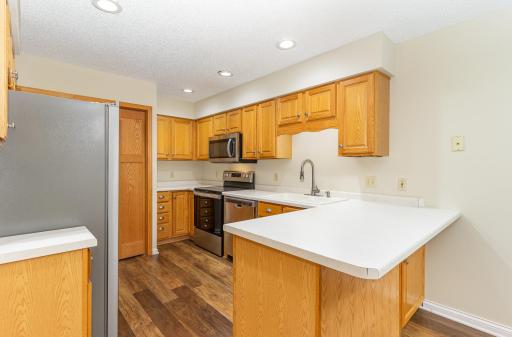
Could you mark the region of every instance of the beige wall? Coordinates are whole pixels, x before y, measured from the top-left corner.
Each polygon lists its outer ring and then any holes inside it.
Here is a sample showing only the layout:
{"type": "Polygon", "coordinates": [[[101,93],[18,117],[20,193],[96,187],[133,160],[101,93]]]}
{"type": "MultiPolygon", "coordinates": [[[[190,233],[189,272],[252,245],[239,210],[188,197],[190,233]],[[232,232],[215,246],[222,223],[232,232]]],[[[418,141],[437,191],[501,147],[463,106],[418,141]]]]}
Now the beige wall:
{"type": "Polygon", "coordinates": [[[242,85],[217,95],[200,101],[195,104],[196,117],[200,117],[270,98],[334,80],[356,74],[376,69],[381,69],[393,74],[394,66],[394,50],[392,42],[382,33],[378,33],[297,64],[278,71],[256,80],[242,85]]]}
{"type": "MultiPolygon", "coordinates": [[[[317,133],[303,133],[293,137],[293,160],[259,161],[257,165],[237,165],[243,168],[257,170],[257,184],[264,184],[299,187],[305,191],[310,188],[309,169],[306,174],[306,182],[300,183],[298,177],[301,159],[312,158],[316,165],[318,186],[322,189],[335,189],[349,191],[363,191],[399,195],[423,196],[427,206],[460,209],[464,217],[428,244],[426,285],[427,299],[505,325],[512,326],[512,211],[510,193],[512,186],[509,176],[512,171],[512,138],[511,134],[512,116],[512,65],[512,10],[456,25],[395,46],[394,75],[391,84],[391,121],[390,156],[383,158],[340,158],[336,156],[337,130],[328,130],[317,133]],[[464,135],[466,142],[466,151],[454,153],[450,148],[450,138],[455,135],[464,135]],[[365,189],[364,179],[366,175],[377,176],[377,188],[365,189]],[[397,177],[407,177],[408,189],[406,193],[397,191],[397,177]],[[278,173],[278,181],[274,182],[274,173],[278,173]]],[[[244,104],[241,97],[253,98],[246,91],[265,92],[270,97],[268,77],[199,103],[199,112],[209,111],[232,104],[244,104]]],[[[204,179],[216,179],[217,173],[230,166],[203,163],[203,175],[204,179]]],[[[281,78],[272,78],[272,88],[285,88],[290,78],[283,69],[281,78]]],[[[294,72],[300,73],[301,69],[293,68],[294,72]]]]}
{"type": "Polygon", "coordinates": [[[194,119],[195,117],[194,103],[188,102],[159,91],[157,96],[158,114],[165,115],[180,117],[185,118],[190,118],[194,119]]]}

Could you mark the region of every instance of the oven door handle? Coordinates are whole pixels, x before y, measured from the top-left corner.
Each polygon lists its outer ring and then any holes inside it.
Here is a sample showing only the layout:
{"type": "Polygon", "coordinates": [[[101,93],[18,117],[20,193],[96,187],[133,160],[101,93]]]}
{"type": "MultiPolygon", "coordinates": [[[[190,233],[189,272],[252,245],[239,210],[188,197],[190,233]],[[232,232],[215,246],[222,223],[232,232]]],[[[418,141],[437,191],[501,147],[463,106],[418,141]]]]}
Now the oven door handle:
{"type": "Polygon", "coordinates": [[[194,191],[194,195],[197,196],[208,198],[217,199],[219,200],[222,199],[222,194],[217,194],[209,193],[194,191]]]}

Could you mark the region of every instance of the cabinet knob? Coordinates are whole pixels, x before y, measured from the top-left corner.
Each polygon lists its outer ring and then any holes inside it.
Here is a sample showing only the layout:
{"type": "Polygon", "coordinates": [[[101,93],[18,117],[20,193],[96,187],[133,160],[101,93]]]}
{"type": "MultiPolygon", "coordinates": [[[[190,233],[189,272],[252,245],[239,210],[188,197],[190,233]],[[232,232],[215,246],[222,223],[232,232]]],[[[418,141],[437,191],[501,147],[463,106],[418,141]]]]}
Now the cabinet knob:
{"type": "Polygon", "coordinates": [[[163,209],[164,207],[165,206],[161,205],[160,204],[159,209],[163,209]]]}
{"type": "Polygon", "coordinates": [[[165,197],[163,195],[159,195],[158,197],[159,199],[163,199],[165,197]]]}
{"type": "Polygon", "coordinates": [[[267,208],[266,211],[267,213],[271,213],[273,211],[269,208],[267,208]]]}
{"type": "Polygon", "coordinates": [[[163,220],[164,218],[165,217],[161,216],[160,215],[159,220],[163,220]]]}
{"type": "Polygon", "coordinates": [[[309,113],[307,111],[304,113],[307,118],[309,115],[309,113]]]}
{"type": "Polygon", "coordinates": [[[164,227],[159,227],[159,231],[163,231],[164,229],[164,227]]]}
{"type": "Polygon", "coordinates": [[[300,118],[300,113],[297,112],[296,117],[299,118],[300,118]]]}
{"type": "Polygon", "coordinates": [[[339,148],[343,148],[343,144],[339,144],[339,148]]]}

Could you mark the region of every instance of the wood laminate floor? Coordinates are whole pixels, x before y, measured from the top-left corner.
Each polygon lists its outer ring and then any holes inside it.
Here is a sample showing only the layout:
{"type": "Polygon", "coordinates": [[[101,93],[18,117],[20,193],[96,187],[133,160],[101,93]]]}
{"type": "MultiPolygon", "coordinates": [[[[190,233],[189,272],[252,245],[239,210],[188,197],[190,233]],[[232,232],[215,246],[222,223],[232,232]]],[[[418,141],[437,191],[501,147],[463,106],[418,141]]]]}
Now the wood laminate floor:
{"type": "MultiPolygon", "coordinates": [[[[231,337],[232,319],[232,300],[231,263],[222,258],[217,257],[197,247],[190,241],[183,241],[159,246],[159,255],[150,257],[144,256],[119,261],[119,337],[231,337]]],[[[419,310],[402,332],[402,337],[491,337],[491,336],[427,312],[419,310]]]]}

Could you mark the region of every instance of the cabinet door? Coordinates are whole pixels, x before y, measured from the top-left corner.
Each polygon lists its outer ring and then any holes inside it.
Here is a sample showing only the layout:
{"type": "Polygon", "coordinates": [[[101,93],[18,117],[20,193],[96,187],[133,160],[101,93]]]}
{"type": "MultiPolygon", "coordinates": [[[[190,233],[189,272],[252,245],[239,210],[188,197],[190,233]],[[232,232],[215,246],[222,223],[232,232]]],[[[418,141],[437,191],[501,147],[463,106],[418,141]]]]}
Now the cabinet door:
{"type": "Polygon", "coordinates": [[[175,118],[171,118],[171,158],[177,160],[193,160],[193,130],[194,122],[191,120],[175,118]]]}
{"type": "Polygon", "coordinates": [[[209,152],[209,138],[213,136],[213,117],[209,117],[197,121],[197,146],[196,159],[201,160],[208,160],[209,152]]]}
{"type": "Polygon", "coordinates": [[[259,202],[258,205],[258,217],[262,217],[271,216],[275,215],[280,214],[284,211],[282,205],[275,204],[263,202],[259,202]]]}
{"type": "Polygon", "coordinates": [[[242,157],[246,159],[257,159],[258,155],[257,130],[257,114],[258,106],[254,105],[243,109],[242,114],[243,153],[242,157]]]}
{"type": "Polygon", "coordinates": [[[336,118],[336,84],[331,84],[312,89],[305,92],[305,110],[304,114],[307,121],[312,120],[317,120],[331,118],[336,118]]]}
{"type": "Polygon", "coordinates": [[[303,119],[303,93],[296,93],[282,97],[277,100],[277,118],[276,116],[277,124],[280,126],[292,124],[301,123],[303,119]]]}
{"type": "Polygon", "coordinates": [[[401,323],[402,327],[404,327],[420,306],[424,299],[425,269],[425,247],[422,247],[400,264],[400,283],[401,287],[400,292],[400,301],[401,323]]]}
{"type": "Polygon", "coordinates": [[[294,212],[297,211],[302,210],[302,208],[295,207],[289,206],[283,206],[282,211],[284,213],[294,212]]]}
{"type": "Polygon", "coordinates": [[[173,192],[172,232],[172,237],[187,235],[189,234],[190,218],[189,200],[188,193],[185,191],[181,192],[173,192]]]}
{"type": "Polygon", "coordinates": [[[170,139],[171,135],[170,126],[170,118],[165,116],[160,116],[160,114],[157,118],[157,159],[169,159],[170,153],[170,144],[171,140],[170,139]]]}
{"type": "Polygon", "coordinates": [[[241,132],[241,109],[239,109],[232,111],[228,112],[226,116],[227,120],[226,122],[227,126],[227,133],[241,132]]]}
{"type": "Polygon", "coordinates": [[[7,137],[8,123],[8,77],[7,38],[9,33],[7,23],[8,8],[5,0],[1,0],[0,3],[0,141],[5,141],[7,137]]]}
{"type": "Polygon", "coordinates": [[[372,74],[369,74],[345,81],[339,82],[338,87],[339,130],[339,155],[360,155],[369,154],[374,151],[374,143],[375,139],[374,128],[374,78],[372,74]]]}
{"type": "Polygon", "coordinates": [[[258,142],[259,158],[271,158],[275,157],[276,153],[276,132],[275,109],[275,102],[273,100],[258,105],[258,118],[257,122],[258,138],[258,142]]]}
{"type": "Polygon", "coordinates": [[[222,114],[213,116],[213,123],[214,135],[222,135],[226,134],[226,114],[224,113],[222,114]]]}

